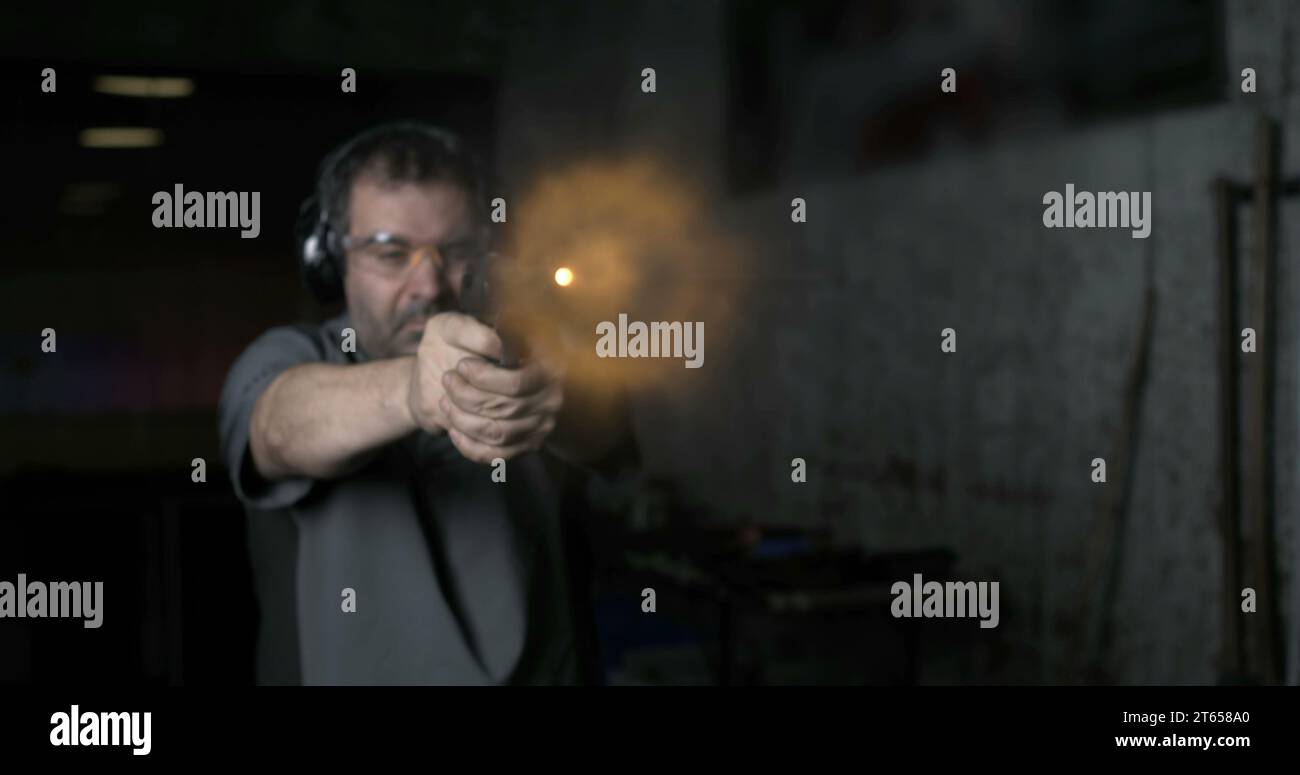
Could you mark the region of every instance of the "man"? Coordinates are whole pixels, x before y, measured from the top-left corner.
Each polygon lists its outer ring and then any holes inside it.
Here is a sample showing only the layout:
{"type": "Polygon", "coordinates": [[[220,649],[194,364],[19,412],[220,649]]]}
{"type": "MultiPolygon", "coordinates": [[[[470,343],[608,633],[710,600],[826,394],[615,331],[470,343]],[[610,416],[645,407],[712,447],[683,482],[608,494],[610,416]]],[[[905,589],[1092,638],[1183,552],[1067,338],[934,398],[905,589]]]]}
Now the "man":
{"type": "Polygon", "coordinates": [[[486,185],[478,165],[450,132],[402,123],[364,132],[325,159],[317,188],[318,220],[302,244],[309,285],[320,288],[323,269],[331,269],[346,303],[346,313],[317,327],[280,327],[263,334],[238,359],[227,376],[218,411],[223,457],[249,518],[249,541],[262,611],[257,673],[261,682],[321,684],[442,684],[571,683],[580,679],[578,624],[584,613],[566,574],[565,521],[573,518],[573,487],[586,471],[625,458],[630,440],[624,403],[616,396],[584,393],[565,379],[564,357],[542,351],[513,368],[501,367],[502,341],[494,329],[458,310],[465,277],[488,248],[486,185]]]}

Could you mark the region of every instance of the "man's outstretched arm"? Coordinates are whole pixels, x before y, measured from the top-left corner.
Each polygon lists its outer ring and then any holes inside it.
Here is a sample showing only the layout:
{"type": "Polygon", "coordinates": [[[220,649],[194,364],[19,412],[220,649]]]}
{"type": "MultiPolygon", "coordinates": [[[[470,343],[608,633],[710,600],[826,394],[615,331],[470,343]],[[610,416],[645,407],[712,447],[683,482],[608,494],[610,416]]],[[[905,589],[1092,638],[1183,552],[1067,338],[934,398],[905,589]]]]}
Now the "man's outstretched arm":
{"type": "Polygon", "coordinates": [[[414,357],[407,357],[356,365],[315,363],[297,366],[284,371],[265,390],[254,405],[249,431],[249,447],[257,472],[268,481],[302,475],[315,479],[332,479],[355,470],[372,450],[407,434],[417,427],[408,405],[408,388],[414,357]]]}
{"type": "Polygon", "coordinates": [[[449,312],[434,316],[426,326],[417,354],[364,364],[348,365],[316,363],[299,365],[283,372],[266,388],[255,403],[249,426],[249,447],[258,473],[269,481],[298,475],[318,479],[336,478],[357,469],[376,449],[418,429],[440,434],[447,425],[441,408],[443,374],[466,357],[476,357],[491,346],[491,331],[466,315],[449,312]]]}

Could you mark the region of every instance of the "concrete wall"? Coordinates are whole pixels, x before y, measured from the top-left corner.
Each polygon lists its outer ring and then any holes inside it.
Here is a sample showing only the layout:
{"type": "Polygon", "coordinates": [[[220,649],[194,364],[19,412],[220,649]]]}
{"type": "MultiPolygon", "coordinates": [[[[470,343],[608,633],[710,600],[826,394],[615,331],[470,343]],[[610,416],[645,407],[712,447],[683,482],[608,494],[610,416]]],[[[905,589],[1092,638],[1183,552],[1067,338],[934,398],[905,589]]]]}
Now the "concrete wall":
{"type": "MultiPolygon", "coordinates": [[[[1157,295],[1148,384],[1142,400],[1131,504],[1118,546],[1120,566],[1103,677],[1124,683],[1207,683],[1217,681],[1222,583],[1216,509],[1220,499],[1217,420],[1215,222],[1210,182],[1220,174],[1245,182],[1251,175],[1255,111],[1264,110],[1283,122],[1284,172],[1300,170],[1295,35],[1286,3],[1227,3],[1229,100],[1216,105],[1081,129],[1059,130],[853,178],[801,179],[796,169],[780,186],[748,198],[714,200],[727,224],[750,239],[755,282],[738,297],[717,288],[720,310],[744,315],[744,335],[710,349],[705,373],[683,375],[674,389],[638,395],[639,426],[649,468],[708,506],[717,519],[828,526],[838,538],[875,550],[944,545],[959,552],[959,578],[1002,581],[1002,625],[951,650],[940,644],[927,656],[923,676],[930,681],[1076,681],[1072,649],[1085,632],[1082,587],[1088,543],[1108,491],[1088,478],[1093,457],[1114,458],[1126,376],[1136,348],[1148,275],[1157,295]],[[1069,182],[1081,190],[1153,191],[1154,227],[1149,240],[1132,240],[1126,230],[1049,230],[1042,227],[1042,195],[1069,182]],[[1257,67],[1260,94],[1233,93],[1243,66],[1257,67]],[[808,200],[808,223],[794,225],[787,216],[794,195],[808,200]],[[809,460],[808,483],[790,483],[792,457],[809,460]],[[958,353],[940,353],[940,329],[958,330],[958,353]]],[[[592,10],[584,22],[569,25],[564,57],[518,47],[506,74],[501,110],[500,162],[518,178],[564,159],[607,148],[650,147],[678,160],[720,193],[725,73],[719,4],[645,2],[642,14],[592,10]],[[659,93],[645,96],[637,90],[641,66],[658,66],[659,93]]],[[[1279,550],[1288,586],[1297,545],[1297,300],[1295,204],[1284,206],[1279,251],[1277,490],[1279,550]]]]}

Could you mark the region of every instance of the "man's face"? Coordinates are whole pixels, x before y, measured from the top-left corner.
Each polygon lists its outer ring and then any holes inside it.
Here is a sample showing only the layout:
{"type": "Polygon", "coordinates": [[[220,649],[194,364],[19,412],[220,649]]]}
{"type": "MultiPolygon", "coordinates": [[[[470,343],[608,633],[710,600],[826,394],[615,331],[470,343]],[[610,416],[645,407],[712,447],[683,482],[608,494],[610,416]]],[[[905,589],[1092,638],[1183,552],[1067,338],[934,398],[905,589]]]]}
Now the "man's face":
{"type": "Polygon", "coordinates": [[[372,358],[387,358],[415,353],[428,319],[439,312],[457,309],[466,266],[463,261],[441,261],[437,253],[426,251],[423,260],[413,263],[398,259],[412,248],[463,244],[474,236],[468,198],[462,188],[449,182],[385,184],[363,173],[353,184],[350,197],[350,249],[346,251],[345,293],[347,305],[362,349],[372,358]],[[382,233],[392,241],[378,244],[369,240],[382,233]]]}

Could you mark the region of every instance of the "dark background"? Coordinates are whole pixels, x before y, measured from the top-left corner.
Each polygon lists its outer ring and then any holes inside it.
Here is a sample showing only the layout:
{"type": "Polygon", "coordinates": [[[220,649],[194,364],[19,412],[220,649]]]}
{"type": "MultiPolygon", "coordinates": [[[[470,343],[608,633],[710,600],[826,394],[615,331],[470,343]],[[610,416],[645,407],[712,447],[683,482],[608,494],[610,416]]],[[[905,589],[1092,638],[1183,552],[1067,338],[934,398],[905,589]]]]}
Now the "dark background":
{"type": "MultiPolygon", "coordinates": [[[[1286,2],[829,2],[401,3],[384,0],[256,5],[127,2],[75,11],[51,4],[6,11],[0,29],[0,136],[9,186],[0,221],[0,428],[0,579],[101,579],[106,585],[105,627],[84,631],[78,621],[0,621],[0,682],[248,683],[256,621],[240,510],[217,462],[214,404],[232,359],[266,327],[325,314],[301,290],[293,262],[292,223],[322,154],[361,128],[396,117],[429,120],[458,130],[497,167],[504,196],[570,161],[619,150],[649,153],[692,175],[728,228],[755,245],[744,290],[700,277],[743,332],[711,345],[705,367],[635,394],[645,474],[610,497],[620,516],[595,530],[597,615],[606,679],[614,683],[1197,683],[1296,680],[1297,369],[1293,205],[1279,199],[1275,318],[1251,305],[1258,278],[1241,270],[1242,323],[1272,332],[1260,345],[1272,364],[1266,491],[1273,514],[1268,613],[1234,623],[1220,519],[1230,508],[1221,449],[1214,179],[1251,183],[1260,115],[1276,123],[1281,177],[1298,168],[1294,5],[1286,2]],[[972,621],[901,623],[886,616],[888,582],[914,574],[1001,582],[1001,626],[983,631],[972,621]],[[1041,196],[1072,181],[1081,190],[1152,190],[1156,216],[1150,240],[1131,240],[1126,230],[1044,230],[1041,196]],[[151,195],[180,183],[189,191],[261,191],[261,236],[243,241],[233,229],[153,229],[151,195]],[[96,74],[187,76],[195,92],[178,100],[100,95],[90,87],[96,74]],[[80,130],[100,126],[157,126],[166,137],[157,149],[79,148],[80,130]],[[1148,289],[1156,300],[1136,414],[1124,410],[1148,289]],[[1089,481],[1091,459],[1130,460],[1110,473],[1122,496],[1089,481]],[[1223,633],[1244,626],[1254,660],[1231,657],[1223,633]],[[659,612],[642,614],[637,591],[659,589],[659,612]],[[791,197],[807,199],[808,223],[789,223],[791,197]],[[1240,93],[1240,68],[1257,69],[1258,93],[1240,93]],[[941,354],[939,331],[958,329],[958,353],[941,354]],[[938,90],[943,67],[958,70],[957,94],[938,90]],[[807,459],[808,482],[790,482],[791,458],[807,459]],[[58,93],[39,91],[43,67],[57,69],[58,93]],[[357,93],[340,92],[341,68],[357,69],[357,93]],[[640,92],[642,67],[656,67],[657,93],[640,92]],[[57,329],[58,354],[40,352],[44,327],[57,329]],[[192,458],[208,461],[207,483],[190,482],[192,458]],[[1099,566],[1113,583],[1096,589],[1084,581],[1099,566]]],[[[1235,203],[1242,266],[1253,249],[1251,202],[1235,203]]]]}

